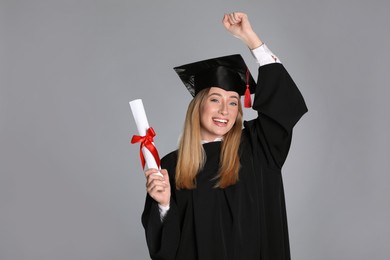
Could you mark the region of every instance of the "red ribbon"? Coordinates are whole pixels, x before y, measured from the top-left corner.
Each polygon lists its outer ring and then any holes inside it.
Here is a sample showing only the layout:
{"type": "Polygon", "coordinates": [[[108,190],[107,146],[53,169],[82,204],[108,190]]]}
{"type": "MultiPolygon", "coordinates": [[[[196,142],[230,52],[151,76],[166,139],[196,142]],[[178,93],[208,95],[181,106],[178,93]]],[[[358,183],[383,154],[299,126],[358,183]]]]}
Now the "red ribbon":
{"type": "Polygon", "coordinates": [[[133,135],[132,139],[131,140],[131,144],[134,144],[140,142],[140,156],[143,169],[145,166],[145,160],[144,156],[142,152],[142,148],[145,147],[150,151],[154,158],[156,162],[158,167],[160,167],[160,158],[157,150],[153,143],[153,138],[156,134],[151,126],[146,132],[146,136],[141,136],[133,135]]]}

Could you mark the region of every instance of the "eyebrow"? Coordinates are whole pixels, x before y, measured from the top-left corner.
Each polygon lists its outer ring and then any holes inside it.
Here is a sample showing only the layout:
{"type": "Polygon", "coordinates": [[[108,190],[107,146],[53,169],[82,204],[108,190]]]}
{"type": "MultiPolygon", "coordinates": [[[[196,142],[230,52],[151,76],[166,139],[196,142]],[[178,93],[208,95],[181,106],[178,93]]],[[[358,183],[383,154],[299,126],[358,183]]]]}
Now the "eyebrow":
{"type": "MultiPolygon", "coordinates": [[[[209,94],[209,97],[213,95],[216,95],[221,97],[223,96],[219,93],[213,93],[209,94]]],[[[232,98],[236,98],[238,101],[239,98],[237,96],[233,95],[229,97],[232,98]]]]}

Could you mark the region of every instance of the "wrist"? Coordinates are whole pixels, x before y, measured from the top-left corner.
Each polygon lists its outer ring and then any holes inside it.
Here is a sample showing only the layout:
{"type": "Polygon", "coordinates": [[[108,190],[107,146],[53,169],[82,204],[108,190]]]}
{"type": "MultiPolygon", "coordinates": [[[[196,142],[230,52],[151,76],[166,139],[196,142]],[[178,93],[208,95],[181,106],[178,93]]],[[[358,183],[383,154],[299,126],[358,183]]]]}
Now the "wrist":
{"type": "Polygon", "coordinates": [[[168,208],[170,205],[170,201],[169,201],[165,203],[159,203],[159,206],[163,208],[168,208]]]}
{"type": "Polygon", "coordinates": [[[256,33],[252,31],[252,32],[247,35],[243,38],[244,43],[246,44],[248,48],[252,50],[262,45],[263,43],[259,37],[258,37],[256,33]]]}

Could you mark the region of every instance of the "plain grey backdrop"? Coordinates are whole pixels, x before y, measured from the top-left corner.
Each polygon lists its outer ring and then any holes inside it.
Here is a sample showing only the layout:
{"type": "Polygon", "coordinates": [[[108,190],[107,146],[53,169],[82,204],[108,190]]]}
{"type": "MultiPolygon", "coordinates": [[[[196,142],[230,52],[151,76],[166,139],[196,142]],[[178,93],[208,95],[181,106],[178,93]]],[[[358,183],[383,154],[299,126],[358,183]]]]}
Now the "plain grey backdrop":
{"type": "MultiPolygon", "coordinates": [[[[390,132],[389,47],[390,1],[332,0],[323,1],[297,0],[234,1],[230,0],[166,1],[138,0],[66,0],[0,0],[0,260],[100,260],[149,259],[140,219],[145,196],[145,182],[138,155],[138,145],[128,144],[136,129],[127,102],[142,97],[150,123],[157,132],[155,141],[161,155],[175,149],[190,96],[172,70],[174,66],[202,59],[237,53],[242,53],[253,74],[257,75],[256,66],[247,48],[223,28],[221,20],[224,13],[235,11],[247,12],[255,30],[285,65],[304,95],[310,110],[297,125],[289,157],[284,168],[284,175],[292,258],[298,260],[343,260],[390,259],[390,193],[389,160],[390,132]]],[[[246,111],[246,118],[254,117],[253,113],[246,111]]]]}

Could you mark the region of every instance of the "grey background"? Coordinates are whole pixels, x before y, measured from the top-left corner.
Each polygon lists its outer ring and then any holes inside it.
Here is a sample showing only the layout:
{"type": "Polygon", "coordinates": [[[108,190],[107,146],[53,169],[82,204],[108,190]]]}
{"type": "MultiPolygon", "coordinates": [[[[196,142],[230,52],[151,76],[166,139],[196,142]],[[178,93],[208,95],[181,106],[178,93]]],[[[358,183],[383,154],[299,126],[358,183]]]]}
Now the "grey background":
{"type": "MultiPolygon", "coordinates": [[[[256,66],[249,52],[241,42],[228,34],[220,23],[224,12],[241,11],[247,12],[255,30],[285,65],[305,96],[310,111],[297,125],[291,151],[284,169],[284,176],[290,232],[292,258],[305,260],[354,259],[389,259],[390,225],[389,185],[390,133],[389,47],[390,1],[314,1],[304,0],[230,1],[224,0],[172,1],[130,0],[92,1],[43,1],[0,0],[0,260],[49,259],[148,259],[148,254],[140,220],[145,194],[145,183],[138,156],[138,146],[129,144],[129,139],[136,130],[127,102],[139,97],[143,99],[150,122],[158,134],[155,141],[162,156],[175,148],[190,97],[174,73],[172,67],[197,60],[240,52],[256,76],[256,66]]],[[[251,118],[253,113],[246,111],[246,118],[251,118]]]]}

